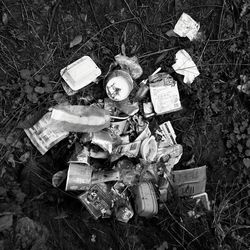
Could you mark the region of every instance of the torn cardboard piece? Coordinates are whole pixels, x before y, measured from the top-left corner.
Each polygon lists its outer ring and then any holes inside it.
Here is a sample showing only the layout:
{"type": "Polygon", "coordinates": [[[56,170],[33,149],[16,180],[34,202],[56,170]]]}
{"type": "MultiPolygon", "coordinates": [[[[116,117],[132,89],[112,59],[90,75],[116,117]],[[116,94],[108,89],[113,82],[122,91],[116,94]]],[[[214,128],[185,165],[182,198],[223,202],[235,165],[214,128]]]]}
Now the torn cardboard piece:
{"type": "Polygon", "coordinates": [[[149,78],[150,84],[150,94],[152,103],[155,111],[157,115],[160,115],[177,111],[181,109],[182,109],[177,83],[169,74],[165,73],[159,73],[149,78]]]}
{"type": "Polygon", "coordinates": [[[195,21],[192,17],[185,13],[183,13],[180,17],[175,26],[173,31],[178,35],[181,37],[188,37],[191,41],[195,39],[197,36],[198,32],[200,28],[200,24],[195,21]]]}
{"type": "Polygon", "coordinates": [[[176,63],[171,67],[179,74],[184,75],[184,79],[183,82],[189,84],[191,84],[198,75],[200,74],[197,67],[193,61],[190,55],[184,50],[179,50],[176,54],[176,63]]]}
{"type": "Polygon", "coordinates": [[[59,142],[68,136],[68,132],[63,130],[59,127],[58,126],[56,130],[50,126],[51,120],[51,112],[48,112],[32,127],[24,130],[26,134],[34,145],[43,156],[50,148],[51,148],[59,142]]]}
{"type": "Polygon", "coordinates": [[[202,166],[202,167],[195,168],[182,170],[172,171],[173,185],[174,189],[178,195],[178,196],[182,197],[183,196],[191,196],[203,193],[205,192],[206,182],[206,166],[202,166]]]}

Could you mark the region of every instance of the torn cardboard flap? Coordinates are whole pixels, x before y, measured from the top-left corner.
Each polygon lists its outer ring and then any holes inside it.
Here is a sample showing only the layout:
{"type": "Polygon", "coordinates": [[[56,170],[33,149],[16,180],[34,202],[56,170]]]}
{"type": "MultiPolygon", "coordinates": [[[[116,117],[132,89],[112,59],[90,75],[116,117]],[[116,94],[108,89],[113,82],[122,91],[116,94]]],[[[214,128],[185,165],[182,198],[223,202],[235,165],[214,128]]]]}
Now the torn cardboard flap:
{"type": "Polygon", "coordinates": [[[205,192],[206,182],[206,166],[202,166],[202,167],[195,168],[182,170],[174,171],[172,173],[173,182],[174,188],[178,195],[181,196],[190,196],[198,194],[203,193],[205,192]]]}

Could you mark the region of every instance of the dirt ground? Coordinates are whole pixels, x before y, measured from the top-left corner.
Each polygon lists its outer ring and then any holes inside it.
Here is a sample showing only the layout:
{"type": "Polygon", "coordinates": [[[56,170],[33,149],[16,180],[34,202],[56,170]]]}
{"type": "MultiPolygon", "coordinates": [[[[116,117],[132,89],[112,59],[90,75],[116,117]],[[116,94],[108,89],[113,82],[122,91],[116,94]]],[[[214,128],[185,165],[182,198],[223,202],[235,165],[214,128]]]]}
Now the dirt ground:
{"type": "Polygon", "coordinates": [[[237,86],[245,83],[250,77],[250,2],[246,0],[113,0],[77,0],[73,1],[59,0],[0,0],[1,19],[0,28],[0,147],[1,151],[0,178],[0,249],[147,249],[225,249],[229,250],[242,249],[250,249],[250,209],[249,205],[250,155],[250,128],[249,111],[250,97],[238,91],[237,86]],[[136,216],[127,224],[120,223],[113,219],[93,220],[76,198],[77,193],[51,187],[51,178],[54,173],[67,167],[67,161],[72,151],[74,138],[70,137],[62,141],[42,157],[23,132],[23,128],[31,127],[50,107],[67,99],[73,104],[86,104],[86,95],[96,101],[105,95],[102,85],[92,86],[72,97],[68,97],[61,86],[62,80],[59,73],[62,68],[84,55],[89,55],[106,74],[113,59],[124,48],[128,56],[136,55],[144,71],[142,80],[159,67],[173,76],[178,83],[183,110],[154,118],[159,123],[167,120],[171,121],[177,135],[177,141],[183,146],[184,154],[174,169],[183,169],[188,164],[193,167],[207,165],[207,184],[206,189],[213,209],[198,218],[189,217],[187,213],[194,204],[188,200],[171,199],[162,205],[158,215],[149,220],[136,216]],[[199,69],[200,74],[190,86],[183,83],[183,77],[175,73],[171,67],[175,61],[175,52],[184,48],[192,57],[199,69]],[[166,33],[172,29],[183,11],[200,23],[200,39],[191,42],[187,38],[169,37],[166,33]],[[82,41],[70,49],[70,42],[78,35],[82,35],[82,41]]]}

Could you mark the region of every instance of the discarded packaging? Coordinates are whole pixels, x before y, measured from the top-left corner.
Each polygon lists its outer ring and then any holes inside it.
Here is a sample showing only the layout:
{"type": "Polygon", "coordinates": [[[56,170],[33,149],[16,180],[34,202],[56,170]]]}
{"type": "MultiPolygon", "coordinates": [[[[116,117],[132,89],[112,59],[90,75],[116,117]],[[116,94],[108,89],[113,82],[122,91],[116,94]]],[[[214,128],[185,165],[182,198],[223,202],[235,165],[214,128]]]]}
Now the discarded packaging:
{"type": "Polygon", "coordinates": [[[167,121],[160,125],[159,124],[159,128],[156,132],[157,135],[161,137],[161,140],[159,142],[159,147],[161,148],[175,145],[176,143],[176,135],[170,121],[167,121]]]}
{"type": "Polygon", "coordinates": [[[86,86],[92,82],[96,80],[97,77],[101,75],[101,71],[97,66],[93,60],[88,56],[83,56],[83,57],[74,62],[61,70],[60,73],[62,77],[73,91],[77,91],[86,86]]]}
{"type": "Polygon", "coordinates": [[[121,70],[115,70],[108,76],[106,86],[106,91],[109,98],[114,101],[121,101],[126,99],[129,95],[133,88],[133,81],[130,75],[130,74],[125,71],[121,70]]]}
{"type": "Polygon", "coordinates": [[[55,187],[59,187],[63,182],[66,179],[67,175],[67,169],[64,170],[60,171],[59,171],[54,174],[52,178],[52,186],[55,187]]]}
{"type": "Polygon", "coordinates": [[[111,122],[110,130],[114,133],[118,135],[120,135],[124,133],[127,122],[127,120],[120,120],[122,121],[117,121],[111,122]]]}
{"type": "Polygon", "coordinates": [[[142,182],[137,185],[135,189],[135,194],[136,198],[135,199],[135,203],[136,211],[139,216],[146,217],[150,217],[158,213],[158,205],[154,188],[151,182],[142,182]]]}
{"type": "Polygon", "coordinates": [[[184,75],[183,83],[191,84],[198,75],[200,74],[197,67],[193,61],[191,57],[184,49],[180,50],[176,53],[176,63],[171,67],[179,74],[184,75]]]}
{"type": "Polygon", "coordinates": [[[133,79],[137,79],[142,75],[143,71],[140,65],[139,65],[137,57],[134,56],[130,58],[126,56],[120,54],[115,56],[115,60],[120,66],[122,70],[128,71],[131,76],[133,79]]]}
{"type": "Polygon", "coordinates": [[[165,73],[159,73],[149,78],[150,86],[150,90],[151,100],[156,114],[161,115],[167,113],[174,112],[179,110],[182,109],[180,101],[179,93],[177,85],[177,82],[169,75],[165,73]]]}
{"type": "Polygon", "coordinates": [[[50,124],[53,129],[56,130],[59,128],[64,131],[69,132],[94,132],[99,131],[110,126],[110,117],[108,111],[94,107],[89,106],[71,105],[59,105],[54,107],[53,106],[51,117],[50,124]]]}
{"type": "Polygon", "coordinates": [[[67,131],[63,131],[60,127],[56,130],[52,129],[50,125],[51,119],[51,112],[48,112],[32,127],[24,130],[26,134],[29,138],[33,144],[39,151],[42,155],[43,155],[51,148],[59,142],[68,136],[69,133],[67,131]]]}
{"type": "Polygon", "coordinates": [[[106,214],[111,214],[111,211],[110,211],[112,204],[112,199],[108,193],[103,192],[99,185],[95,185],[89,189],[86,193],[81,194],[78,198],[87,209],[94,218],[97,219],[100,217],[105,215],[106,214]]]}
{"type": "Polygon", "coordinates": [[[78,144],[76,144],[75,152],[74,152],[69,161],[69,163],[74,163],[90,165],[90,154],[88,148],[86,147],[80,148],[82,147],[78,144]]]}
{"type": "Polygon", "coordinates": [[[114,181],[119,181],[120,179],[120,175],[119,171],[115,170],[110,170],[112,171],[104,171],[94,172],[92,176],[91,183],[94,184],[109,182],[114,181]]]}
{"type": "Polygon", "coordinates": [[[149,137],[151,138],[147,138],[142,141],[140,149],[140,152],[143,159],[149,162],[153,162],[157,154],[157,144],[154,136],[149,137]]]}
{"type": "Polygon", "coordinates": [[[151,136],[151,132],[149,128],[149,126],[147,123],[145,128],[139,135],[135,140],[136,141],[143,141],[151,136]]]}
{"type": "Polygon", "coordinates": [[[206,192],[192,196],[193,199],[197,200],[197,202],[201,202],[205,208],[206,209],[209,211],[211,210],[210,204],[207,193],[206,192]]]}
{"type": "Polygon", "coordinates": [[[66,187],[65,189],[66,191],[71,190],[88,190],[90,186],[91,182],[91,179],[93,170],[91,166],[83,164],[79,164],[71,163],[69,165],[66,183],[66,187]]]}
{"type": "Polygon", "coordinates": [[[174,171],[172,173],[174,189],[180,197],[185,196],[191,196],[205,192],[206,180],[206,166],[202,166],[202,167],[195,168],[182,170],[174,171]]]}
{"type": "Polygon", "coordinates": [[[146,102],[148,103],[143,103],[143,109],[144,115],[147,119],[148,118],[155,115],[153,108],[153,104],[150,102],[146,102]]]}
{"type": "Polygon", "coordinates": [[[197,36],[198,32],[200,28],[200,24],[198,23],[189,16],[188,14],[184,13],[180,16],[180,17],[175,26],[173,31],[181,37],[188,37],[191,41],[195,39],[197,36]]]}
{"type": "Polygon", "coordinates": [[[128,199],[124,200],[124,202],[123,202],[117,206],[115,213],[116,217],[116,218],[118,221],[126,223],[133,217],[134,213],[131,205],[128,199]]]}

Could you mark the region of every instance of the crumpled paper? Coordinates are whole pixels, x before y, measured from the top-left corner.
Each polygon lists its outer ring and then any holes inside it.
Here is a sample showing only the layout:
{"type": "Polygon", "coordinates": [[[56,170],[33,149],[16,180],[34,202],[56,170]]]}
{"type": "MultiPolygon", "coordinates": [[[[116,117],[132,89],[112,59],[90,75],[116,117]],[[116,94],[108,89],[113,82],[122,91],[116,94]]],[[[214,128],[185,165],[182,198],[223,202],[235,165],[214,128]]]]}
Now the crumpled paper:
{"type": "Polygon", "coordinates": [[[200,26],[200,24],[198,23],[189,16],[188,14],[184,13],[183,13],[177,22],[175,26],[173,31],[175,33],[181,37],[188,37],[191,41],[195,39],[197,36],[200,26]]]}
{"type": "Polygon", "coordinates": [[[184,83],[191,84],[198,75],[200,74],[197,67],[193,61],[190,55],[184,50],[179,50],[176,54],[176,63],[171,67],[179,74],[184,75],[184,83]]]}

